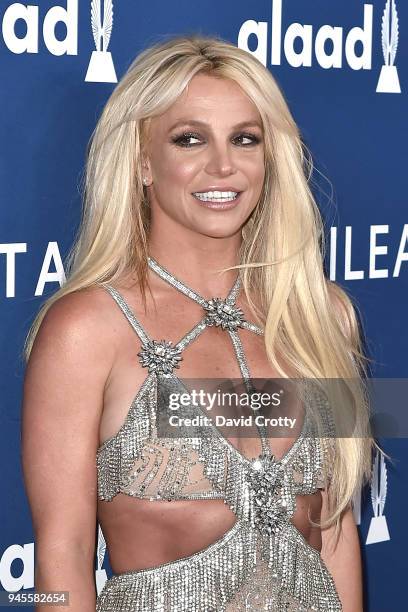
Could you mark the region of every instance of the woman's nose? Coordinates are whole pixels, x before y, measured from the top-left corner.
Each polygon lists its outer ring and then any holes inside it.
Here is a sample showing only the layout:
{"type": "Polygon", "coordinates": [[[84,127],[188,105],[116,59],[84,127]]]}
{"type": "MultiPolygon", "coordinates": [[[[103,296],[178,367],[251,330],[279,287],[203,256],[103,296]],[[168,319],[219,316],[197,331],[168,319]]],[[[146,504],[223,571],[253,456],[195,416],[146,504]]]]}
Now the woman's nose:
{"type": "Polygon", "coordinates": [[[211,174],[227,175],[235,172],[235,166],[233,160],[233,156],[230,145],[226,143],[214,145],[209,151],[209,158],[207,166],[207,172],[211,174]]]}

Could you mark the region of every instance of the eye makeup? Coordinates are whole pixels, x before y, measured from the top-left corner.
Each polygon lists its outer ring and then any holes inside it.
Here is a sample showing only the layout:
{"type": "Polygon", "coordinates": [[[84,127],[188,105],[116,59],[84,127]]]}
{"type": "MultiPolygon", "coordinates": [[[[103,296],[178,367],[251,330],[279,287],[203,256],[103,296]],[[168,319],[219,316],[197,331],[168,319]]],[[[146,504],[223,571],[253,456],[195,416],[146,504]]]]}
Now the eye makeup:
{"type": "MultiPolygon", "coordinates": [[[[197,144],[190,144],[184,142],[191,138],[200,139],[201,137],[199,133],[188,131],[184,131],[180,133],[171,136],[171,141],[172,143],[185,148],[191,148],[199,145],[197,144]]],[[[261,138],[255,134],[251,133],[245,133],[243,132],[234,137],[233,140],[240,138],[251,140],[250,143],[238,145],[244,148],[251,147],[260,143],[261,142],[261,138]]]]}

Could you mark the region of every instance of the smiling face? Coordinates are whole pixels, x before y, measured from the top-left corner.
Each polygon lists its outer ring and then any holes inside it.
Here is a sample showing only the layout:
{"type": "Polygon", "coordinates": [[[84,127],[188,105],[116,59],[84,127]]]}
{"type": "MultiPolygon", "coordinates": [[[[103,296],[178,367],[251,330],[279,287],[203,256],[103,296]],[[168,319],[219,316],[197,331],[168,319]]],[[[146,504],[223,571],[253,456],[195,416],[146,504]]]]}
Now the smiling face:
{"type": "MultiPolygon", "coordinates": [[[[159,226],[161,232],[167,230],[178,232],[187,230],[204,237],[225,238],[240,235],[240,231],[257,204],[262,190],[265,172],[262,122],[257,108],[234,81],[197,73],[192,79],[188,87],[172,106],[163,114],[151,120],[143,174],[148,180],[148,194],[152,218],[152,231],[159,226]],[[241,192],[235,201],[218,204],[211,201],[201,201],[192,193],[214,191],[241,192]]],[[[201,196],[206,199],[215,195],[201,196]]]]}

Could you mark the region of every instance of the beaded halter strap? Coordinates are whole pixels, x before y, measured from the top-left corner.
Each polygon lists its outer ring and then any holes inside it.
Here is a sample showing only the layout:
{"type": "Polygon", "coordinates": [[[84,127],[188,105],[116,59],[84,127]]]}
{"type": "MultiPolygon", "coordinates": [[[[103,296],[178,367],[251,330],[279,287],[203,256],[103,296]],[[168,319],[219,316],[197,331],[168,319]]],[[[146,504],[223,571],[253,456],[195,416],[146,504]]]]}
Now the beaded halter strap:
{"type": "MultiPolygon", "coordinates": [[[[245,320],[243,312],[235,303],[241,287],[241,282],[239,274],[225,299],[215,297],[207,300],[178,279],[150,256],[148,262],[149,267],[161,278],[180,292],[202,306],[206,315],[200,323],[206,327],[215,326],[227,332],[231,338],[244,383],[250,395],[255,390],[251,382],[249,370],[241,340],[237,331],[239,327],[247,329],[259,335],[263,335],[263,330],[256,325],[245,320]]],[[[155,346],[155,354],[167,361],[169,368],[178,367],[178,361],[183,360],[180,355],[179,346],[173,347],[170,342],[162,341],[162,346],[155,346]]],[[[261,455],[259,457],[259,461],[263,462],[272,456],[266,433],[266,427],[256,423],[262,447],[261,455]]],[[[142,350],[140,354],[142,365],[147,366],[153,358],[152,352],[148,354],[142,350]]]]}

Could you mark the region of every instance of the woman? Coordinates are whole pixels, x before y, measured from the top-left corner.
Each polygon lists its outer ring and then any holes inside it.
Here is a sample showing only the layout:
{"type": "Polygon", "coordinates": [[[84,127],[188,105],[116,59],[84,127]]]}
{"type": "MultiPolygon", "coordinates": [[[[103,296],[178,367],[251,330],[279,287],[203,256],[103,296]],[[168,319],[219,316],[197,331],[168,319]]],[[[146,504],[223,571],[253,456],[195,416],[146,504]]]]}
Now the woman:
{"type": "MultiPolygon", "coordinates": [[[[362,610],[361,573],[358,539],[351,508],[351,496],[369,474],[372,440],[368,437],[317,438],[300,433],[295,442],[287,437],[270,439],[261,426],[258,437],[228,439],[219,436],[170,439],[157,434],[158,385],[167,380],[173,390],[184,389],[179,378],[254,378],[363,380],[364,363],[354,310],[345,292],[325,278],[319,244],[323,226],[305,175],[308,166],[299,132],[274,78],[253,56],[220,39],[194,35],[160,42],[139,54],[108,100],[92,138],[87,165],[84,217],[68,263],[68,281],[42,308],[29,334],[23,412],[23,467],[36,535],[36,590],[69,590],[71,610],[167,611],[311,610],[355,612],[362,610]],[[106,538],[113,575],[95,602],[94,567],[96,516],[106,538]]],[[[358,432],[363,431],[367,413],[362,385],[349,386],[358,432]]]]}

